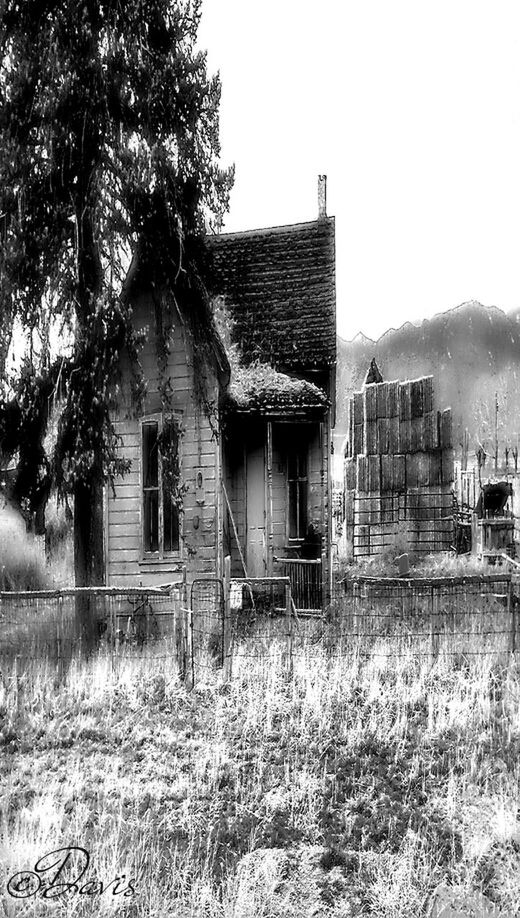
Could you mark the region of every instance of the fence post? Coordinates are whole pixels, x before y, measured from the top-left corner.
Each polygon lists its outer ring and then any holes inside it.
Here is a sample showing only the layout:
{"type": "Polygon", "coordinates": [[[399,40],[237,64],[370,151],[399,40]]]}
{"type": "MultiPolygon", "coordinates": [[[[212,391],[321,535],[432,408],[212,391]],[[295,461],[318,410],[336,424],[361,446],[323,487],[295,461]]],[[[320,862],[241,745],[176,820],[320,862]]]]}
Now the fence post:
{"type": "Polygon", "coordinates": [[[507,610],[511,617],[511,652],[513,655],[516,651],[516,631],[517,625],[516,604],[517,606],[516,598],[513,594],[513,575],[508,583],[507,598],[507,610]]]}
{"type": "Polygon", "coordinates": [[[110,621],[110,632],[108,645],[110,649],[112,675],[116,672],[117,668],[120,636],[118,632],[118,618],[116,612],[116,596],[110,596],[109,599],[110,621]]]}
{"type": "Polygon", "coordinates": [[[289,675],[292,675],[293,669],[293,644],[292,621],[292,613],[291,590],[290,584],[285,584],[285,613],[287,629],[287,647],[286,664],[289,675]]]}
{"type": "Polygon", "coordinates": [[[192,601],[191,596],[189,604],[183,601],[185,591],[183,589],[180,601],[181,606],[184,610],[184,614],[187,620],[187,664],[189,668],[189,677],[186,681],[188,689],[193,690],[195,683],[194,650],[193,629],[193,614],[192,601]]]}
{"type": "Polygon", "coordinates": [[[57,637],[56,635],[57,645],[57,678],[60,682],[63,678],[64,671],[62,631],[63,619],[63,598],[61,593],[58,598],[57,637]]]}
{"type": "Polygon", "coordinates": [[[224,590],[224,610],[223,633],[223,649],[224,679],[227,683],[231,678],[232,670],[232,634],[231,611],[230,595],[231,591],[231,558],[228,554],[224,560],[224,580],[223,584],[224,590]]]}
{"type": "Polygon", "coordinates": [[[178,670],[181,681],[185,681],[186,675],[186,650],[185,641],[184,612],[182,602],[174,605],[174,628],[175,642],[178,670]]]}
{"type": "Polygon", "coordinates": [[[18,661],[20,660],[18,654],[15,658],[15,662],[13,676],[13,685],[15,694],[16,712],[17,716],[19,715],[21,710],[23,707],[21,696],[21,681],[19,671],[18,661]]]}
{"type": "Polygon", "coordinates": [[[437,659],[439,650],[439,629],[440,625],[439,620],[439,614],[438,610],[439,606],[438,599],[438,592],[432,584],[431,589],[431,650],[433,659],[437,659]]]}

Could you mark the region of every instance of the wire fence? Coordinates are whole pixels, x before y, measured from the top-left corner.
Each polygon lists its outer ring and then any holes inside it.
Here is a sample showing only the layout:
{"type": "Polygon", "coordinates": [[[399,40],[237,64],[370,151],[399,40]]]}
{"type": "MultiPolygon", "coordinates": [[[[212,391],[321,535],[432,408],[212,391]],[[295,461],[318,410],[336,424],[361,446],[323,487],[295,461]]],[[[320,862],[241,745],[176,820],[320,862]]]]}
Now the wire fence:
{"type": "Polygon", "coordinates": [[[0,593],[0,666],[14,661],[19,668],[36,659],[44,659],[62,673],[74,658],[95,653],[104,655],[112,669],[140,661],[148,672],[161,672],[161,661],[192,686],[212,672],[221,669],[225,679],[231,679],[235,664],[262,661],[267,665],[277,656],[291,670],[294,662],[325,654],[330,657],[357,654],[391,657],[415,655],[435,658],[441,655],[470,657],[492,654],[502,661],[520,649],[520,582],[517,574],[493,574],[479,576],[421,579],[354,577],[336,579],[331,606],[324,611],[302,614],[294,606],[290,577],[228,579],[208,578],[194,580],[188,589],[183,581],[160,588],[116,588],[28,593],[0,593]]]}
{"type": "Polygon", "coordinates": [[[325,611],[301,613],[294,606],[289,578],[232,581],[229,592],[232,600],[226,613],[226,590],[221,597],[222,619],[220,653],[212,655],[203,652],[204,640],[192,658],[192,681],[204,678],[210,668],[222,665],[229,679],[236,663],[242,661],[256,663],[261,660],[267,663],[281,657],[290,671],[295,660],[304,661],[316,656],[332,658],[352,654],[390,658],[409,656],[436,658],[443,656],[466,658],[491,655],[501,662],[507,662],[511,654],[520,649],[520,586],[517,575],[493,573],[482,575],[420,579],[355,577],[336,579],[331,606],[325,611]]]}
{"type": "Polygon", "coordinates": [[[462,655],[506,654],[517,650],[520,637],[518,630],[518,592],[514,575],[508,574],[493,574],[462,577],[413,579],[357,577],[341,580],[337,585],[333,624],[343,642],[355,643],[361,651],[371,651],[385,643],[389,654],[415,653],[435,656],[439,654],[462,655]]]}
{"type": "Polygon", "coordinates": [[[91,655],[94,651],[105,652],[115,661],[120,657],[157,657],[182,652],[184,591],[184,583],[175,583],[163,588],[92,588],[31,592],[0,592],[0,665],[15,661],[22,667],[30,660],[44,659],[60,669],[67,667],[73,658],[91,655]]]}

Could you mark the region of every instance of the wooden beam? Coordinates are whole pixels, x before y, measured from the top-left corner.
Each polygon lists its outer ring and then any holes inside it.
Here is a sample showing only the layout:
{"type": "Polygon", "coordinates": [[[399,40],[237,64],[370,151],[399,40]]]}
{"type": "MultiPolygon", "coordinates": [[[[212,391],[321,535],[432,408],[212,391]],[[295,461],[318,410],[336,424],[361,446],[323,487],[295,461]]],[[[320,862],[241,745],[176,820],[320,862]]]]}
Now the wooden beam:
{"type": "Polygon", "coordinates": [[[216,476],[215,488],[216,492],[215,509],[215,528],[217,541],[216,548],[216,570],[217,578],[221,578],[223,573],[224,555],[223,513],[222,510],[222,488],[218,486],[223,484],[223,474],[222,439],[220,436],[215,445],[215,454],[216,476]]]}
{"type": "Polygon", "coordinates": [[[268,540],[267,563],[267,573],[272,575],[274,546],[273,511],[273,488],[272,473],[273,455],[272,432],[272,423],[270,419],[267,423],[267,453],[266,457],[267,471],[267,521],[268,540]]]}
{"type": "Polygon", "coordinates": [[[321,422],[319,429],[320,444],[321,480],[321,525],[322,533],[321,562],[322,566],[321,599],[322,608],[323,610],[328,599],[327,581],[328,575],[328,562],[331,552],[331,533],[329,525],[329,521],[327,497],[327,491],[329,475],[329,468],[328,464],[329,460],[328,451],[330,449],[328,435],[327,437],[328,426],[321,422]]]}
{"type": "Polygon", "coordinates": [[[239,554],[245,577],[247,578],[247,572],[245,562],[240,543],[238,536],[237,530],[229,499],[225,485],[224,481],[222,479],[222,489],[225,499],[231,522],[233,531],[239,554]]]}

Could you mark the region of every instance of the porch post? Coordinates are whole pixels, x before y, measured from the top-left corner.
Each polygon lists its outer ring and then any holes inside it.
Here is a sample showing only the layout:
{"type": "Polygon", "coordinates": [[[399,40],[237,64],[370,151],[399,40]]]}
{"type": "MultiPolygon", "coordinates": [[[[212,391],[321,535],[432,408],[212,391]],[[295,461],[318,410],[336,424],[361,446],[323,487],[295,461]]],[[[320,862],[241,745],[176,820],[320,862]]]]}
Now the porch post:
{"type": "Polygon", "coordinates": [[[215,492],[216,496],[215,507],[216,558],[216,578],[221,579],[223,571],[224,549],[223,501],[222,501],[224,482],[224,473],[223,450],[222,436],[220,436],[215,444],[215,462],[216,470],[215,492]]]}
{"type": "Polygon", "coordinates": [[[272,435],[272,423],[269,419],[267,422],[267,448],[266,455],[267,473],[266,477],[267,483],[267,488],[266,525],[268,537],[267,554],[267,575],[272,577],[273,566],[274,544],[273,517],[273,493],[272,470],[273,458],[272,435]]]}
{"type": "Polygon", "coordinates": [[[329,423],[321,421],[320,426],[321,456],[321,507],[322,551],[321,555],[322,565],[322,602],[323,608],[330,600],[330,584],[331,562],[331,527],[329,491],[330,469],[330,450],[329,423]]]}
{"type": "Polygon", "coordinates": [[[327,595],[326,585],[327,581],[327,550],[330,542],[327,521],[327,509],[325,496],[325,492],[327,485],[327,448],[326,425],[320,420],[321,471],[321,603],[322,609],[324,609],[327,595]]]}

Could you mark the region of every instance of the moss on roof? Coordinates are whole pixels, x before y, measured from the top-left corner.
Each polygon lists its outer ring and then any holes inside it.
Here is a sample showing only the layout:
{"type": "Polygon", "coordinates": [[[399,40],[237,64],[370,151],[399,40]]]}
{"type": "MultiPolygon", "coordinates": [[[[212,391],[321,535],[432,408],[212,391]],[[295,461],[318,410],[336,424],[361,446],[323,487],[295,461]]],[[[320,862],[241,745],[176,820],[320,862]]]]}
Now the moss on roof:
{"type": "Polygon", "coordinates": [[[306,380],[292,377],[284,373],[277,371],[267,364],[256,362],[245,367],[233,362],[231,379],[228,391],[228,404],[230,408],[240,411],[265,411],[315,409],[325,409],[329,403],[326,393],[316,385],[306,380]]]}

